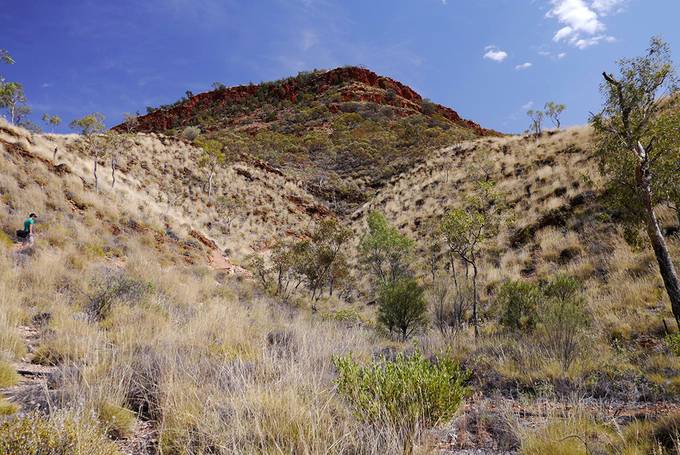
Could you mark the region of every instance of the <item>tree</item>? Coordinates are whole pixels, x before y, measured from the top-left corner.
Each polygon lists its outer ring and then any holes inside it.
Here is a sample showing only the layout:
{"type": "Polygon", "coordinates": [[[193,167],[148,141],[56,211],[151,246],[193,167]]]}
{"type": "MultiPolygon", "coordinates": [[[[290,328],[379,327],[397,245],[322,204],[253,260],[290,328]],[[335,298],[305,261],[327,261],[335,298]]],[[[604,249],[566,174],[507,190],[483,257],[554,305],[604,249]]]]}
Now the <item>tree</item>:
{"type": "MultiPolygon", "coordinates": [[[[12,57],[9,53],[9,52],[4,49],[0,49],[0,61],[1,61],[6,64],[10,65],[15,63],[14,59],[12,57]]],[[[0,75],[0,84],[4,83],[5,79],[3,75],[1,73],[0,75]]]]}
{"type": "Polygon", "coordinates": [[[59,126],[61,123],[61,119],[59,116],[55,115],[50,116],[49,114],[45,113],[44,113],[41,118],[44,123],[51,128],[51,132],[53,133],[54,132],[54,128],[59,126]]]}
{"type": "Polygon", "coordinates": [[[219,217],[219,223],[225,228],[227,232],[230,232],[232,223],[239,213],[239,210],[245,206],[245,201],[240,197],[233,195],[222,195],[217,197],[215,203],[215,209],[217,210],[219,217]]]}
{"type": "Polygon", "coordinates": [[[643,225],[654,251],[662,279],[677,323],[680,328],[680,280],[672,260],[655,212],[656,205],[668,201],[678,183],[677,176],[680,171],[680,132],[678,128],[680,114],[676,108],[678,87],[669,47],[664,41],[653,37],[645,56],[629,59],[623,59],[618,62],[619,75],[603,72],[604,81],[601,88],[604,99],[602,111],[590,119],[597,135],[597,153],[602,174],[608,178],[608,187],[611,200],[624,215],[624,220],[636,226],[643,225]]]}
{"type": "Polygon", "coordinates": [[[531,109],[527,111],[527,113],[531,120],[531,124],[529,128],[529,132],[530,132],[536,136],[540,136],[542,133],[542,127],[545,114],[543,111],[535,110],[531,109]]]}
{"type": "Polygon", "coordinates": [[[17,118],[18,113],[21,117],[22,112],[17,110],[27,101],[24,92],[23,85],[16,82],[4,82],[0,84],[0,108],[7,109],[10,115],[10,123],[14,124],[17,118]]]}
{"type": "Polygon", "coordinates": [[[378,299],[379,304],[378,313],[378,322],[390,331],[399,333],[402,341],[406,341],[417,329],[425,325],[427,320],[426,315],[427,306],[423,294],[423,290],[413,277],[402,277],[395,281],[386,283],[380,287],[378,299]]]}
{"type": "Polygon", "coordinates": [[[585,300],[582,290],[582,284],[575,278],[563,275],[559,275],[550,279],[542,288],[543,301],[538,318],[540,322],[541,335],[547,351],[556,357],[560,362],[564,371],[567,371],[577,355],[583,331],[590,321],[586,309],[585,300]]]}
{"type": "Polygon", "coordinates": [[[546,103],[544,107],[545,111],[545,115],[551,119],[554,125],[559,130],[561,126],[561,121],[560,119],[561,115],[566,109],[566,105],[556,103],[552,101],[546,103]]]}
{"type": "Polygon", "coordinates": [[[538,305],[541,299],[541,292],[539,287],[531,283],[520,281],[507,281],[500,289],[496,298],[496,304],[501,310],[501,314],[500,323],[507,328],[516,332],[530,332],[535,328],[538,316],[538,305]]]}
{"type": "Polygon", "coordinates": [[[468,267],[472,267],[473,305],[473,321],[475,336],[479,335],[478,320],[478,275],[482,248],[485,242],[497,234],[505,207],[502,196],[495,188],[495,183],[491,181],[482,181],[477,183],[477,189],[474,194],[468,197],[464,207],[450,210],[444,217],[441,228],[442,233],[451,256],[459,258],[466,265],[466,277],[468,267]]]}
{"type": "Polygon", "coordinates": [[[123,124],[128,134],[134,132],[139,125],[139,116],[135,114],[125,113],[123,115],[123,124]]]}
{"type": "Polygon", "coordinates": [[[410,274],[408,262],[414,247],[413,241],[388,224],[384,216],[378,212],[371,212],[368,217],[368,232],[362,239],[359,247],[361,263],[372,273],[375,281],[379,287],[386,284],[392,283],[410,274]]]}
{"type": "Polygon", "coordinates": [[[198,162],[199,166],[208,169],[208,178],[204,185],[204,191],[207,186],[208,197],[208,201],[211,202],[213,179],[218,165],[224,164],[225,160],[225,155],[223,151],[223,145],[220,141],[212,139],[207,140],[201,140],[198,144],[201,148],[203,152],[198,162]]]}
{"type": "Polygon", "coordinates": [[[307,280],[307,284],[312,294],[312,299],[317,299],[321,296],[323,288],[330,278],[331,272],[340,254],[342,248],[351,237],[351,230],[342,226],[336,219],[325,219],[319,223],[311,238],[307,243],[305,252],[309,259],[305,261],[306,265],[303,270],[307,280]]]}
{"type": "Polygon", "coordinates": [[[111,167],[111,189],[115,189],[116,177],[116,171],[118,167],[119,150],[122,148],[130,145],[130,134],[121,134],[113,130],[110,130],[102,136],[104,152],[109,155],[111,167]]]}
{"type": "Polygon", "coordinates": [[[97,140],[99,135],[105,130],[104,117],[102,113],[91,113],[79,119],[75,119],[68,125],[73,129],[79,132],[83,137],[83,144],[86,153],[89,153],[92,157],[94,162],[93,167],[93,173],[95,185],[95,189],[98,193],[98,177],[97,173],[98,165],[98,161],[103,151],[103,149],[97,140]]]}
{"type": "Polygon", "coordinates": [[[211,85],[212,89],[215,90],[221,91],[226,89],[226,85],[221,82],[213,82],[211,85]]]}

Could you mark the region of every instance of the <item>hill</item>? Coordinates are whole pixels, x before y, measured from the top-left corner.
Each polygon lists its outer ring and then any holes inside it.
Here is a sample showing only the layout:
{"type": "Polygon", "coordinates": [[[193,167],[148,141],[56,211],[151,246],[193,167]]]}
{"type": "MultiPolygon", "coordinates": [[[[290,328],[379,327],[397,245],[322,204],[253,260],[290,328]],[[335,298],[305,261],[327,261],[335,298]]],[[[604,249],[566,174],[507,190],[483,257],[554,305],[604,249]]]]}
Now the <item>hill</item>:
{"type": "Polygon", "coordinates": [[[204,139],[220,141],[227,153],[227,161],[239,161],[252,157],[284,170],[293,178],[300,180],[305,188],[333,211],[345,214],[369,199],[372,192],[392,176],[407,170],[434,150],[465,139],[499,134],[460,117],[455,111],[425,99],[405,85],[362,68],[348,67],[325,71],[314,71],[279,81],[229,88],[221,87],[209,92],[188,96],[171,105],[148,109],[149,114],[138,117],[134,123],[115,127],[117,131],[153,132],[180,138],[185,127],[199,127],[204,139]]]}
{"type": "MultiPolygon", "coordinates": [[[[441,420],[432,431],[418,430],[423,454],[480,448],[502,451],[534,446],[536,453],[551,453],[550,445],[572,434],[587,435],[590,447],[644,453],[672,432],[673,419],[658,419],[678,412],[680,360],[665,337],[664,319],[672,320],[650,249],[626,242],[605,197],[592,152],[592,132],[586,127],[531,136],[473,138],[428,153],[401,172],[383,180],[368,201],[346,215],[328,210],[298,179],[296,167],[275,167],[253,156],[226,163],[215,172],[213,200],[205,192],[205,170],[198,165],[203,150],[182,139],[155,133],[135,133],[117,155],[118,177],[114,187],[109,175],[110,161],[103,158],[99,193],[92,186],[92,158],[83,152],[79,135],[35,135],[0,122],[0,266],[0,406],[2,413],[28,412],[42,405],[50,417],[28,414],[29,427],[68,438],[67,428],[77,428],[90,453],[368,453],[400,453],[405,436],[388,418],[368,425],[339,388],[335,358],[349,353],[363,362],[418,350],[427,356],[447,355],[469,371],[469,396],[454,418],[441,420]],[[485,248],[480,273],[482,337],[476,341],[469,324],[470,308],[462,306],[462,323],[439,329],[437,290],[446,274],[444,254],[436,253],[436,279],[431,278],[432,231],[450,208],[461,207],[480,180],[494,181],[506,197],[512,216],[485,248]],[[369,297],[366,269],[357,263],[358,243],[365,234],[368,214],[378,209],[389,223],[415,242],[412,269],[428,291],[430,326],[405,343],[389,337],[375,324],[376,310],[369,297]],[[311,299],[304,283],[286,300],[275,294],[275,277],[264,286],[247,257],[254,253],[267,262],[282,242],[308,240],[321,221],[336,218],[353,232],[345,248],[351,277],[341,295],[323,290],[319,299],[311,299]],[[515,333],[504,331],[498,293],[508,280],[543,284],[560,272],[576,278],[581,285],[588,325],[575,327],[576,341],[567,367],[549,346],[550,332],[515,333]],[[30,210],[39,213],[37,245],[24,249],[13,243],[14,231],[30,210]]],[[[675,258],[680,253],[677,220],[669,209],[658,210],[675,258]]],[[[7,419],[2,435],[27,435],[13,423],[7,419]]]]}

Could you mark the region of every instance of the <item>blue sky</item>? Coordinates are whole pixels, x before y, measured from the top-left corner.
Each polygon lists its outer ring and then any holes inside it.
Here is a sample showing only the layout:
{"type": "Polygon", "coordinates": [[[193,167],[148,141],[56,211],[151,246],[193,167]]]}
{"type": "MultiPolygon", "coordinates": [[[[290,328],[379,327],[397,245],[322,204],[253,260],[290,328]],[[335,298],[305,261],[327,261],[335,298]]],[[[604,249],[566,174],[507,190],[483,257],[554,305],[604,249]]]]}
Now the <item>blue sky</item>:
{"type": "Polygon", "coordinates": [[[9,50],[17,64],[1,68],[7,79],[23,82],[36,123],[44,112],[60,115],[64,121],[60,131],[68,132],[67,122],[92,111],[103,112],[110,127],[120,121],[124,112],[145,112],[145,107],[174,102],[187,90],[206,91],[215,80],[230,85],[278,79],[304,70],[359,64],[410,85],[423,96],[450,107],[484,126],[507,132],[520,132],[529,125],[525,113],[528,106],[541,107],[548,99],[566,103],[565,124],[581,124],[600,104],[598,89],[601,71],[613,69],[615,59],[642,53],[652,35],[662,35],[675,50],[676,62],[680,62],[680,0],[207,0],[23,0],[0,0],[0,47],[9,50]]]}

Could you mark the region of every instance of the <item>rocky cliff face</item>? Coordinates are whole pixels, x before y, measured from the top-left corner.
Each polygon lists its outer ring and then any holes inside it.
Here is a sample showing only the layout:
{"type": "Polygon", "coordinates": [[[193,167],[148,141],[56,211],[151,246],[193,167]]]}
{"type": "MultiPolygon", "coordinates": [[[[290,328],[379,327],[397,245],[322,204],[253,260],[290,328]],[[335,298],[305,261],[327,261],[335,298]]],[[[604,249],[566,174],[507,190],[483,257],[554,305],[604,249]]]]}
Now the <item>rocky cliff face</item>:
{"type": "MultiPolygon", "coordinates": [[[[411,88],[388,77],[380,76],[369,70],[357,67],[344,67],[322,72],[311,73],[276,82],[219,89],[195,95],[172,105],[157,109],[153,112],[138,118],[138,123],[133,130],[137,132],[162,132],[172,129],[196,124],[201,114],[208,111],[213,112],[228,111],[230,106],[239,105],[254,101],[269,102],[273,100],[278,102],[286,101],[296,105],[305,93],[318,97],[333,89],[339,93],[339,100],[329,103],[329,111],[336,112],[340,111],[339,102],[367,102],[396,108],[395,112],[400,116],[407,116],[418,112],[429,116],[437,114],[455,124],[471,129],[478,135],[496,134],[474,122],[461,118],[459,114],[450,108],[432,103],[425,103],[422,97],[411,88]]],[[[122,124],[113,128],[121,130],[125,128],[122,124]]]]}

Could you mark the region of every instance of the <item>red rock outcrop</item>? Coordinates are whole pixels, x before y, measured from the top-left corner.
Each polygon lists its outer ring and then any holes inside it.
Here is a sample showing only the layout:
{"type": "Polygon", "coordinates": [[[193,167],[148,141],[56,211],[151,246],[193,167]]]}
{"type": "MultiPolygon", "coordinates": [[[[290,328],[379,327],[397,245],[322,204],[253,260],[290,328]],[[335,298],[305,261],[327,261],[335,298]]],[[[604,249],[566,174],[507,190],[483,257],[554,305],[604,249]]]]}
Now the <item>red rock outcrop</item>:
{"type": "MultiPolygon", "coordinates": [[[[138,118],[138,123],[133,129],[137,132],[162,132],[172,128],[186,126],[202,112],[210,110],[219,110],[231,104],[239,103],[257,95],[264,85],[270,86],[268,96],[296,103],[300,94],[307,93],[313,88],[313,93],[319,95],[334,87],[344,85],[348,86],[342,92],[343,101],[361,101],[394,106],[402,109],[401,115],[409,115],[409,112],[423,112],[423,98],[409,87],[388,77],[380,76],[367,69],[356,67],[344,67],[318,73],[312,73],[306,78],[295,77],[271,84],[248,85],[219,89],[195,95],[171,108],[160,109],[138,118]]],[[[434,112],[453,122],[474,130],[478,135],[497,135],[494,131],[488,130],[469,120],[462,119],[453,109],[433,103],[434,112]]],[[[123,125],[118,125],[113,129],[122,131],[127,128],[123,125]]],[[[332,110],[336,110],[333,105],[328,107],[332,110]]]]}

